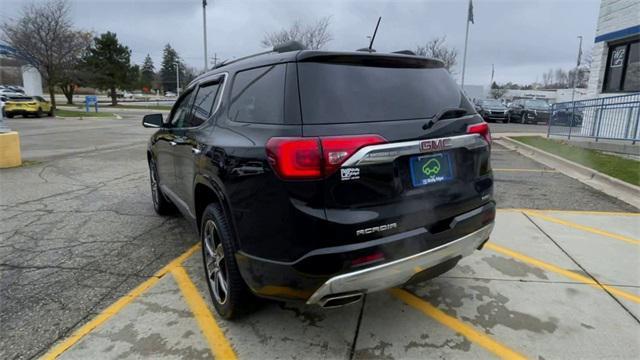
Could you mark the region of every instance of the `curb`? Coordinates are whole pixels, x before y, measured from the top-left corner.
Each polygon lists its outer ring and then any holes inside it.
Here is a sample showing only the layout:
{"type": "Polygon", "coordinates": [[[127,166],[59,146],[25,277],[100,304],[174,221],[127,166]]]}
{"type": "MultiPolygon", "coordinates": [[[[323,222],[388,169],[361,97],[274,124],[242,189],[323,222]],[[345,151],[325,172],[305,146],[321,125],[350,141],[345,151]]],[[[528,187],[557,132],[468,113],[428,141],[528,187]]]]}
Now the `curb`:
{"type": "Polygon", "coordinates": [[[571,161],[556,155],[507,137],[503,137],[495,142],[511,150],[516,151],[524,156],[542,164],[553,168],[593,188],[633,206],[640,209],[640,187],[630,184],[577,163],[571,161]]]}

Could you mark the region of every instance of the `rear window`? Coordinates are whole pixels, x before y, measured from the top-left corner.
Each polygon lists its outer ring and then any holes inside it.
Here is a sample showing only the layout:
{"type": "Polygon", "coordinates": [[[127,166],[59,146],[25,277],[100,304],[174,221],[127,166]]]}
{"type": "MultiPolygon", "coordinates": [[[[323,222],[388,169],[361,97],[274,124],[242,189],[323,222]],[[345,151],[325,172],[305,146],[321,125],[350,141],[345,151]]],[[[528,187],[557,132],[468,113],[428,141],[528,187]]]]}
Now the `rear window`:
{"type": "Polygon", "coordinates": [[[19,102],[25,102],[31,101],[35,100],[31,97],[10,97],[6,100],[8,101],[19,102]]]}
{"type": "Polygon", "coordinates": [[[381,67],[323,63],[302,62],[298,64],[303,122],[309,124],[351,123],[429,118],[434,117],[446,109],[463,108],[470,113],[474,112],[473,108],[449,74],[444,68],[425,68],[381,67]]]}

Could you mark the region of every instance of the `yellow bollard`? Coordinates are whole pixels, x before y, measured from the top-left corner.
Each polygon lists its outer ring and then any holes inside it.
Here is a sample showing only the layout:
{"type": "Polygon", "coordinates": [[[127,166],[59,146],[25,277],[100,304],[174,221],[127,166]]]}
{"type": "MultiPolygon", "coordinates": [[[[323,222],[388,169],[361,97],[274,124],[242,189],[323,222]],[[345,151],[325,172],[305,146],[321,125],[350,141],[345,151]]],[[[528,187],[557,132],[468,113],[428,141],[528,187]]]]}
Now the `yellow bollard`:
{"type": "Polygon", "coordinates": [[[0,133],[0,168],[18,167],[22,164],[21,158],[20,143],[19,136],[18,132],[12,131],[5,133],[0,133]]]}

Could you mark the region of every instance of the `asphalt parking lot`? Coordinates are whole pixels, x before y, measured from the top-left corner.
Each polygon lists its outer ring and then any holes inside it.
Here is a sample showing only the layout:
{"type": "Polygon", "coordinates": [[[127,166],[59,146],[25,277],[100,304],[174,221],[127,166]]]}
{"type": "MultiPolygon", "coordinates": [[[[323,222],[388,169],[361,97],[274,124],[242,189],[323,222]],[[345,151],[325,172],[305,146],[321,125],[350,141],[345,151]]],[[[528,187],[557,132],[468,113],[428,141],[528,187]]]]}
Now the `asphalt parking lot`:
{"type": "MultiPolygon", "coordinates": [[[[13,119],[7,124],[21,133],[23,157],[34,161],[21,168],[0,170],[0,359],[54,358],[78,359],[153,358],[330,359],[473,358],[640,358],[640,224],[637,209],[496,144],[492,147],[496,199],[500,209],[490,243],[443,276],[415,286],[368,295],[363,302],[331,311],[294,304],[264,302],[255,313],[234,323],[217,319],[209,304],[197,236],[181,217],[156,217],[151,204],[144,148],[151,130],[139,127],[139,115],[127,115],[121,120],[93,120],[13,119]]],[[[518,125],[495,125],[494,133],[524,131],[518,125]]]]}

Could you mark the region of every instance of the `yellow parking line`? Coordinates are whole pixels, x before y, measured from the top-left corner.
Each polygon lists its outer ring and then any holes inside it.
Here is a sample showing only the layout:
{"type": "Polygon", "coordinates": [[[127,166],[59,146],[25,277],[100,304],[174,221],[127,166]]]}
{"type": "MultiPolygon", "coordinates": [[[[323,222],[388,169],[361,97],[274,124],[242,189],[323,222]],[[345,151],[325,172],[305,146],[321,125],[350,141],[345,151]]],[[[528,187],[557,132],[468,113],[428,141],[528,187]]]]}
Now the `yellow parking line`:
{"type": "Polygon", "coordinates": [[[640,212],[622,212],[604,211],[582,210],[572,210],[550,209],[540,209],[518,208],[500,208],[496,211],[503,212],[517,212],[538,211],[544,212],[573,214],[584,215],[597,215],[620,216],[640,216],[640,212]]]}
{"type": "Polygon", "coordinates": [[[520,168],[494,168],[491,170],[501,172],[533,172],[552,173],[556,173],[557,171],[558,170],[548,169],[540,169],[520,168]]]}
{"type": "Polygon", "coordinates": [[[156,284],[159,280],[176,266],[180,264],[197,250],[199,249],[199,244],[194,246],[168,264],[157,272],[150,278],[142,283],[102,311],[98,315],[75,331],[66,339],[49,350],[41,359],[44,360],[55,359],[86,335],[118,313],[127,305],[151,287],[156,284]]]}
{"type": "Polygon", "coordinates": [[[536,211],[523,211],[525,214],[551,222],[570,227],[576,229],[585,231],[618,240],[637,245],[640,245],[640,240],[634,239],[595,228],[575,223],[557,218],[546,215],[536,211]]]}
{"type": "Polygon", "coordinates": [[[211,312],[200,295],[198,290],[182,266],[177,266],[172,269],[172,273],[181,290],[182,294],[190,308],[199,326],[202,333],[206,339],[213,353],[215,359],[237,359],[235,352],[215,320],[211,312]]]}
{"type": "Polygon", "coordinates": [[[525,263],[559,274],[575,281],[583,283],[599,289],[604,288],[610,293],[634,302],[640,303],[640,296],[624,291],[612,286],[606,285],[600,285],[592,279],[568,270],[563,269],[555,265],[533,258],[496,244],[490,242],[485,244],[485,248],[513,258],[525,263]]]}
{"type": "Polygon", "coordinates": [[[499,357],[505,359],[526,359],[526,357],[493,339],[485,334],[479,331],[459,320],[447,314],[420,298],[404,290],[396,289],[389,290],[394,296],[416,309],[467,338],[469,340],[475,343],[493,353],[499,357]]]}

